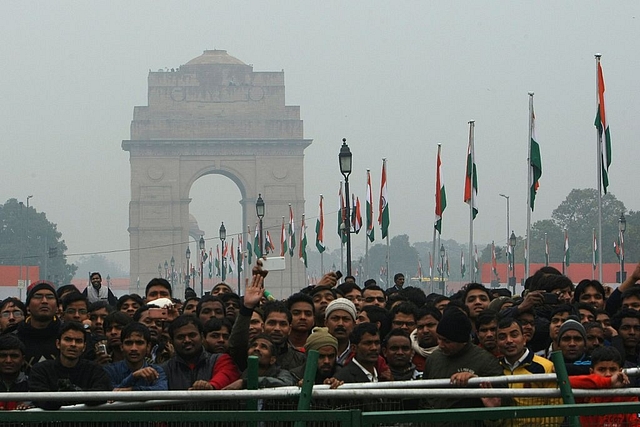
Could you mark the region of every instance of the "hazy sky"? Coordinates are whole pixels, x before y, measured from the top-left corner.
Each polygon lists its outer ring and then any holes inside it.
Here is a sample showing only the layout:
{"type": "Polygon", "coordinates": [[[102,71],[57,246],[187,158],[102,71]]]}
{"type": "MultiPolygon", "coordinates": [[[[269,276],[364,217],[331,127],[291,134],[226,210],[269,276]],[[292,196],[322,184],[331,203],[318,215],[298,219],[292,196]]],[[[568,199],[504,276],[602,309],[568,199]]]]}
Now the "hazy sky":
{"type": "MultiPolygon", "coordinates": [[[[351,186],[364,202],[366,168],[372,169],[374,200],[379,196],[381,157],[387,157],[392,235],[409,234],[412,242],[432,239],[436,144],[441,141],[448,205],[444,215],[443,237],[468,242],[468,208],[462,199],[469,119],[476,120],[476,152],[479,180],[479,214],[475,222],[476,243],[505,243],[505,202],[498,193],[511,195],[511,224],[517,235],[526,234],[526,163],[528,124],[528,91],[534,91],[538,134],[544,170],[533,220],[546,219],[573,188],[596,187],[595,78],[594,53],[602,53],[608,116],[614,146],[610,190],[632,210],[640,209],[635,180],[640,124],[635,115],[640,109],[640,56],[636,53],[640,34],[640,3],[636,1],[597,2],[583,1],[369,1],[365,2],[319,1],[112,1],[104,2],[0,2],[0,28],[3,88],[0,98],[0,142],[2,146],[0,201],[34,195],[31,204],[57,225],[69,247],[70,262],[79,259],[74,254],[120,251],[108,256],[128,269],[129,154],[121,149],[121,140],[128,139],[134,106],[147,104],[147,78],[149,69],[178,67],[208,49],[222,49],[260,71],[285,71],[286,105],[300,105],[305,137],[313,140],[305,159],[305,191],[309,241],[313,240],[319,193],[325,194],[329,248],[338,246],[334,220],[340,176],[337,158],[342,138],[346,137],[355,158],[351,186]]],[[[225,222],[229,234],[240,231],[239,192],[228,178],[209,176],[197,181],[192,190],[192,211],[209,237],[215,237],[221,220],[225,222]]],[[[359,235],[353,245],[364,246],[364,236],[359,235]]]]}

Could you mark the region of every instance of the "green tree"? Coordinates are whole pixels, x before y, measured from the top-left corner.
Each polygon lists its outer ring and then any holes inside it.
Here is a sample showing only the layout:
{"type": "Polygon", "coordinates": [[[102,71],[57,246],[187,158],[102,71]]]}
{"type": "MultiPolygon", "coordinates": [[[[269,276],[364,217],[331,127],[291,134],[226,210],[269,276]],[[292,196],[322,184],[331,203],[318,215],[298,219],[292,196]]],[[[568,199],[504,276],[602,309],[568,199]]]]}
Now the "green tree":
{"type": "MultiPolygon", "coordinates": [[[[413,277],[416,275],[418,263],[418,252],[414,247],[410,245],[408,235],[399,235],[391,238],[389,251],[390,249],[391,258],[389,264],[389,275],[391,283],[394,274],[399,272],[405,274],[406,277],[413,277]]],[[[386,275],[379,277],[379,271],[381,267],[386,267],[387,247],[383,244],[377,244],[369,248],[369,264],[372,274],[372,278],[386,286],[386,275]]]]}
{"type": "MultiPolygon", "coordinates": [[[[28,207],[14,199],[9,199],[4,205],[0,205],[0,265],[21,265],[40,266],[40,279],[50,280],[59,285],[69,283],[75,273],[76,265],[68,264],[64,254],[67,249],[65,241],[61,239],[62,233],[57,230],[57,225],[48,221],[44,212],[37,212],[33,206],[28,207]]],[[[30,276],[30,280],[34,281],[38,279],[30,276]]]]}
{"type": "Polygon", "coordinates": [[[108,259],[103,255],[92,255],[88,257],[80,257],[76,264],[77,270],[76,269],[77,277],[84,279],[88,279],[88,273],[97,271],[101,273],[105,278],[108,273],[112,277],[124,277],[129,274],[118,264],[113,261],[108,259]]]}

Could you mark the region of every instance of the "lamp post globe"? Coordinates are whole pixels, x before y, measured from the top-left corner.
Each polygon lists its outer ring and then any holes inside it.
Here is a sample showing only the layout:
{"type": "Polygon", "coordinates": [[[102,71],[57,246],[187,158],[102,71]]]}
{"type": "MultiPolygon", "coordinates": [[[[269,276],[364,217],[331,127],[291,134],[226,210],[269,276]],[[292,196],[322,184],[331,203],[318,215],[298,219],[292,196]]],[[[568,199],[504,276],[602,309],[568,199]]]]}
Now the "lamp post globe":
{"type": "Polygon", "coordinates": [[[512,276],[510,280],[512,289],[512,294],[515,295],[516,280],[515,265],[515,249],[517,241],[517,238],[514,232],[512,230],[509,240],[509,245],[511,249],[510,254],[511,260],[510,260],[512,268],[512,276]]]}
{"type": "Polygon", "coordinates": [[[188,287],[190,278],[189,262],[191,254],[191,252],[189,246],[187,246],[186,253],[185,252],[186,262],[187,260],[186,265],[185,283],[185,287],[188,287]]]}
{"type": "Polygon", "coordinates": [[[263,239],[263,219],[265,215],[265,204],[260,192],[258,198],[256,202],[256,213],[259,220],[259,231],[258,229],[259,237],[259,256],[262,256],[264,248],[263,239]]]}

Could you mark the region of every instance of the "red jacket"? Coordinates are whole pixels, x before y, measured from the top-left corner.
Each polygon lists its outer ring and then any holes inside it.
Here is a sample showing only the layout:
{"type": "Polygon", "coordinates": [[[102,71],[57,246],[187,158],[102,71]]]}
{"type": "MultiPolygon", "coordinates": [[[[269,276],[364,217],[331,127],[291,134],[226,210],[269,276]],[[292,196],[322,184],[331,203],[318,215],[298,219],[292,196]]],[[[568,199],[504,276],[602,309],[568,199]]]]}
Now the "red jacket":
{"type": "MultiPolygon", "coordinates": [[[[580,421],[582,426],[589,427],[612,426],[610,427],[625,426],[640,426],[640,419],[637,413],[630,413],[628,414],[614,414],[598,415],[580,416],[580,421]]],[[[590,375],[574,376],[569,377],[570,384],[572,388],[592,389],[611,388],[611,377],[604,377],[594,374],[590,375]]],[[[605,397],[598,396],[582,399],[578,403],[604,403],[627,402],[638,402],[638,397],[605,397]]]]}

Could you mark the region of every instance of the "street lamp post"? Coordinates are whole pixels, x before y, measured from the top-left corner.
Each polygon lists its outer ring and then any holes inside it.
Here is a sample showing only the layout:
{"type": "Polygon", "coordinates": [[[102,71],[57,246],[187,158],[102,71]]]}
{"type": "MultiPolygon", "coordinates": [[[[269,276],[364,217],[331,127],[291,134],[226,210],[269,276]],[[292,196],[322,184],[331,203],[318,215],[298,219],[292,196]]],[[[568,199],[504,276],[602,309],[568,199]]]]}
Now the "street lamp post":
{"type": "MultiPolygon", "coordinates": [[[[34,197],[32,196],[34,195],[29,195],[26,199],[26,208],[27,206],[26,215],[26,243],[27,253],[29,253],[29,205],[29,200],[34,197]]],[[[26,274],[25,289],[29,289],[28,288],[30,284],[29,281],[30,281],[29,276],[30,272],[29,271],[30,264],[28,260],[27,262],[26,267],[26,274]]]]}
{"type": "Polygon", "coordinates": [[[186,267],[185,284],[185,288],[189,286],[190,276],[189,259],[190,261],[191,252],[189,246],[187,246],[186,252],[185,257],[186,255],[186,267]]]}
{"type": "Polygon", "coordinates": [[[264,252],[263,233],[263,219],[265,215],[265,204],[263,199],[260,193],[256,203],[256,212],[259,219],[259,256],[262,256],[264,252]]]}
{"type": "Polygon", "coordinates": [[[444,260],[446,252],[446,251],[443,244],[441,244],[440,253],[441,262],[440,265],[440,283],[442,294],[443,295],[445,295],[445,291],[444,270],[444,260]]]}
{"type": "Polygon", "coordinates": [[[625,279],[624,266],[624,259],[625,255],[624,248],[624,234],[626,230],[626,219],[623,211],[620,216],[618,221],[620,236],[620,272],[619,283],[623,283],[625,279]]]}
{"type": "Polygon", "coordinates": [[[219,231],[219,237],[221,241],[222,247],[223,256],[222,257],[222,280],[224,283],[226,276],[226,268],[225,264],[224,247],[225,249],[224,243],[226,239],[226,229],[223,222],[222,221],[219,231]]]}
{"type": "Polygon", "coordinates": [[[164,265],[165,274],[164,278],[167,279],[168,277],[168,270],[169,266],[167,260],[165,260],[164,265]]]}
{"type": "Polygon", "coordinates": [[[510,196],[504,194],[500,194],[498,195],[506,199],[506,240],[507,244],[509,244],[510,234],[510,196]]]}
{"type": "Polygon", "coordinates": [[[170,261],[171,269],[171,285],[173,290],[174,284],[174,278],[175,278],[174,274],[175,261],[174,256],[172,256],[170,261]]]}
{"type": "Polygon", "coordinates": [[[510,279],[511,284],[512,288],[512,295],[515,295],[516,280],[515,265],[515,249],[517,241],[517,239],[514,232],[512,230],[508,243],[511,249],[512,265],[512,276],[510,279]]]}
{"type": "Polygon", "coordinates": [[[158,277],[161,278],[162,276],[162,267],[161,263],[159,263],[158,268],[158,277]]]}
{"type": "Polygon", "coordinates": [[[199,241],[200,257],[200,291],[201,298],[204,294],[203,289],[203,269],[204,257],[205,245],[205,241],[202,235],[199,241]]]}
{"type": "Polygon", "coordinates": [[[339,157],[340,172],[345,177],[345,211],[342,216],[344,228],[343,232],[346,233],[347,239],[346,243],[347,247],[347,275],[351,276],[351,249],[350,226],[349,222],[350,220],[350,204],[349,176],[352,171],[352,154],[346,142],[346,138],[343,138],[343,143],[340,150],[339,157]]]}

